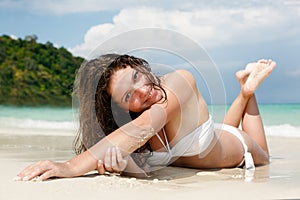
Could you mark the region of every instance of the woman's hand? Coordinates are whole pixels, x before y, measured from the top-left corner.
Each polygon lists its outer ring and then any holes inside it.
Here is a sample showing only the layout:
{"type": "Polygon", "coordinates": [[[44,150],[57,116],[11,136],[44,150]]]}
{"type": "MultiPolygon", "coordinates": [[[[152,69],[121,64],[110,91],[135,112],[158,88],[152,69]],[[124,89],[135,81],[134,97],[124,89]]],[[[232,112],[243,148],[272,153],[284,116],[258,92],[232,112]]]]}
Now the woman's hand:
{"type": "Polygon", "coordinates": [[[31,165],[24,169],[23,171],[19,173],[15,179],[17,181],[29,181],[33,180],[38,181],[43,181],[51,177],[73,177],[72,168],[69,162],[60,163],[46,160],[47,161],[41,161],[31,165]]]}
{"type": "Polygon", "coordinates": [[[104,159],[104,162],[101,160],[98,161],[97,169],[98,173],[102,175],[105,174],[106,170],[108,172],[112,172],[119,173],[123,172],[126,167],[128,163],[128,158],[123,159],[120,149],[117,147],[111,147],[107,149],[104,159]]]}

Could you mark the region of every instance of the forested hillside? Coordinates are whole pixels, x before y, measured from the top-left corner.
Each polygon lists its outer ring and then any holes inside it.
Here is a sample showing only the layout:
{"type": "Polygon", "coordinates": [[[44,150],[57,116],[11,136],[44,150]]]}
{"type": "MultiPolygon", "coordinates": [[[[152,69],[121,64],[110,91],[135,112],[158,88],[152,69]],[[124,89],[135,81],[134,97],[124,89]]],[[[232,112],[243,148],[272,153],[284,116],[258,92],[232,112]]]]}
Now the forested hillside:
{"type": "Polygon", "coordinates": [[[35,35],[31,36],[27,36],[23,39],[14,39],[5,35],[0,37],[0,104],[9,105],[21,105],[38,106],[42,105],[61,106],[71,106],[71,94],[76,71],[80,66],[84,58],[75,57],[63,47],[59,48],[54,47],[52,43],[41,44],[37,42],[37,38],[35,35]]]}

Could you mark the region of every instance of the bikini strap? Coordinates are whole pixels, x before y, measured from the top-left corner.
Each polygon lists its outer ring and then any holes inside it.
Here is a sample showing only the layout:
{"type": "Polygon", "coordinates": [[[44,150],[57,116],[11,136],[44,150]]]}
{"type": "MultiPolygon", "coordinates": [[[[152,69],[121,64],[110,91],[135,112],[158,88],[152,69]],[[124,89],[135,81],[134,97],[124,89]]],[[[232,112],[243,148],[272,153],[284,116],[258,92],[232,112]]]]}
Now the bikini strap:
{"type": "Polygon", "coordinates": [[[166,151],[170,153],[171,151],[168,140],[166,134],[165,129],[164,131],[164,127],[162,130],[163,132],[164,138],[166,142],[166,144],[164,143],[162,139],[157,132],[156,134],[155,134],[159,140],[166,150],[166,151]]]}
{"type": "Polygon", "coordinates": [[[243,146],[244,150],[244,160],[242,162],[244,161],[245,163],[245,168],[248,169],[255,169],[255,167],[254,163],[253,158],[250,152],[248,152],[248,146],[247,146],[243,137],[236,127],[231,126],[226,124],[215,124],[215,128],[216,128],[227,131],[237,137],[240,141],[243,146]]]}

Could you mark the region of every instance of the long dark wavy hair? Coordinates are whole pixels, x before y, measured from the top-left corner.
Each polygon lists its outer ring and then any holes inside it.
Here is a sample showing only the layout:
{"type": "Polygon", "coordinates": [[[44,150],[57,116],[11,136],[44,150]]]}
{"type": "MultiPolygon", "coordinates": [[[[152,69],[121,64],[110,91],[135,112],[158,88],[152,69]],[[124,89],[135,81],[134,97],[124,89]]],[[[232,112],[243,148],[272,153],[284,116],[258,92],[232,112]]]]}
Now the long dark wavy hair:
{"type": "MultiPolygon", "coordinates": [[[[79,103],[79,126],[77,135],[74,141],[74,150],[76,154],[82,153],[110,133],[139,116],[142,113],[126,112],[115,103],[107,92],[110,82],[111,77],[115,71],[129,67],[133,68],[146,75],[150,82],[154,87],[163,91],[165,100],[167,100],[165,91],[160,84],[160,79],[151,72],[148,62],[143,59],[134,57],[135,56],[112,54],[105,54],[89,61],[84,62],[78,71],[74,86],[74,95],[78,97],[79,103]]],[[[148,156],[141,155],[152,151],[149,143],[147,143],[138,149],[131,155],[138,165],[141,167],[145,164],[145,158],[148,156]]]]}

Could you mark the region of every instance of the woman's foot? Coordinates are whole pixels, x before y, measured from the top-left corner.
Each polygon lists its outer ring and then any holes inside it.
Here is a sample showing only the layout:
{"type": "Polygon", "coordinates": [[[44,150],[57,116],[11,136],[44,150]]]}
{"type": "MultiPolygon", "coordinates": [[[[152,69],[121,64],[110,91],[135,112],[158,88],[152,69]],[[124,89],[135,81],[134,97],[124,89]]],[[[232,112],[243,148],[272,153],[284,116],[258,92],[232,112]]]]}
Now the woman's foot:
{"type": "Polygon", "coordinates": [[[260,60],[256,63],[249,63],[244,70],[241,70],[236,73],[236,76],[241,86],[242,92],[244,96],[249,96],[253,95],[255,91],[259,86],[270,74],[273,70],[275,68],[276,64],[274,61],[270,60],[262,60],[264,59],[260,60]]]}
{"type": "Polygon", "coordinates": [[[267,63],[268,61],[264,59],[260,59],[262,60],[258,60],[257,62],[249,63],[246,65],[245,69],[241,70],[237,72],[236,73],[236,77],[239,82],[241,87],[244,85],[249,75],[257,65],[259,63],[267,63]]]}

